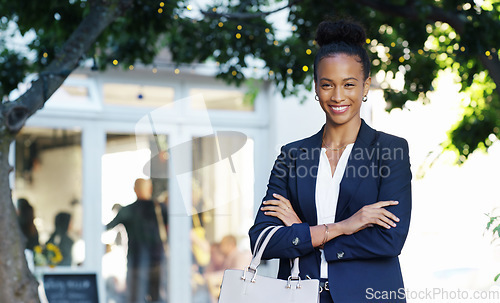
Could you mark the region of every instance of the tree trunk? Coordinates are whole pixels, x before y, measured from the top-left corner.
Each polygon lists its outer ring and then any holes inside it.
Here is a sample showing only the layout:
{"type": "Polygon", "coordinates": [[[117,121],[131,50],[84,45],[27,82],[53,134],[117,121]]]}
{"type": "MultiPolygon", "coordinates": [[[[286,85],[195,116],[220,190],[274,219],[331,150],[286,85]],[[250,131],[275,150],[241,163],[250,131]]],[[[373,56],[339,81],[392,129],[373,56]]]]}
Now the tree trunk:
{"type": "Polygon", "coordinates": [[[10,143],[13,141],[13,136],[5,132],[0,132],[1,140],[0,147],[0,229],[2,232],[2,239],[0,243],[0,301],[3,303],[28,303],[40,302],[38,296],[38,282],[31,273],[28,267],[24,252],[25,247],[21,230],[17,220],[17,216],[15,208],[12,202],[11,191],[9,183],[9,176],[12,169],[8,160],[10,143]]]}
{"type": "Polygon", "coordinates": [[[39,79],[33,82],[30,88],[19,98],[12,102],[0,103],[0,232],[0,293],[0,303],[36,303],[40,302],[38,295],[38,282],[29,270],[24,253],[25,242],[17,220],[17,216],[11,195],[9,176],[12,169],[8,161],[10,144],[13,142],[15,134],[19,132],[28,118],[40,109],[51,95],[55,92],[68,76],[78,65],[80,59],[88,50],[106,27],[125,11],[132,7],[133,0],[95,0],[89,1],[91,8],[89,13],[65,43],[61,51],[43,72],[39,72],[39,79]]]}

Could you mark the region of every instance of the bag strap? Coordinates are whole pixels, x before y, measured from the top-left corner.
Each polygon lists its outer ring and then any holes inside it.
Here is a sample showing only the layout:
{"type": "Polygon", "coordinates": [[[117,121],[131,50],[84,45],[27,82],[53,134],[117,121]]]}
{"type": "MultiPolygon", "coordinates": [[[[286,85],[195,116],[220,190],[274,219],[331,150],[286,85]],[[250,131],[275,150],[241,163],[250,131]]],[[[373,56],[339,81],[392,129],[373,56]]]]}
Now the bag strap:
{"type": "MultiPolygon", "coordinates": [[[[253,270],[257,270],[256,269],[260,264],[261,259],[265,249],[272,236],[275,234],[278,229],[282,227],[283,226],[273,226],[275,227],[271,227],[271,229],[267,235],[262,242],[262,243],[258,249],[255,253],[250,264],[249,268],[253,270]]],[[[258,237],[261,238],[262,234],[266,232],[269,228],[267,228],[262,231],[260,236],[258,237]]],[[[256,245],[258,244],[260,243],[256,243],[256,245]]]]}
{"type": "MultiPolygon", "coordinates": [[[[267,245],[272,237],[282,226],[269,226],[264,229],[260,234],[256,242],[255,246],[252,260],[248,268],[255,271],[260,264],[262,256],[267,245]],[[262,238],[268,230],[270,230],[266,237],[265,237],[263,241],[262,238]],[[262,244],[260,244],[261,240],[262,240],[262,244]]],[[[299,275],[300,271],[299,266],[299,257],[296,257],[293,261],[293,265],[291,269],[291,279],[299,279],[299,275]]]]}
{"type": "Polygon", "coordinates": [[[291,269],[291,278],[294,279],[299,279],[299,275],[300,271],[299,268],[299,257],[296,257],[293,261],[293,265],[291,269]]]}
{"type": "Polygon", "coordinates": [[[261,241],[266,232],[271,229],[275,227],[276,226],[268,226],[260,233],[258,238],[255,244],[254,250],[252,254],[252,258],[255,257],[256,254],[258,250],[261,246],[261,241]]]}

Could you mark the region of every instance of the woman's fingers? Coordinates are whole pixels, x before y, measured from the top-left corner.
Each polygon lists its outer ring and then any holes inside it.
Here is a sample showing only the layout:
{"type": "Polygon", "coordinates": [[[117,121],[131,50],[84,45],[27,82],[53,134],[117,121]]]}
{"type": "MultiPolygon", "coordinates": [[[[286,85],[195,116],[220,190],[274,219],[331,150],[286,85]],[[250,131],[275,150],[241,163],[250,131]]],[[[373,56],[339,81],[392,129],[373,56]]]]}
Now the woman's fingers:
{"type": "Polygon", "coordinates": [[[383,207],[391,206],[392,205],[396,205],[400,202],[396,201],[381,201],[379,202],[368,205],[365,206],[364,209],[375,212],[375,214],[380,214],[388,218],[393,221],[398,222],[399,222],[399,218],[395,215],[383,207]]]}
{"type": "Polygon", "coordinates": [[[383,215],[393,221],[398,222],[400,221],[400,219],[392,213],[389,211],[385,209],[382,209],[382,211],[383,215]]]}
{"type": "Polygon", "coordinates": [[[273,194],[273,196],[277,199],[275,200],[268,200],[263,202],[264,205],[274,205],[283,208],[284,210],[288,210],[292,208],[291,204],[288,199],[285,198],[280,195],[276,194],[273,194]]]}
{"type": "Polygon", "coordinates": [[[387,229],[390,229],[392,227],[396,227],[396,224],[392,221],[387,218],[388,217],[383,216],[379,218],[378,219],[376,223],[376,224],[383,227],[387,229]]]}
{"type": "Polygon", "coordinates": [[[396,205],[400,202],[396,201],[395,201],[389,200],[391,201],[381,201],[368,205],[370,206],[377,207],[375,208],[380,208],[389,206],[396,205]]]}
{"type": "Polygon", "coordinates": [[[302,222],[295,212],[289,200],[278,194],[272,194],[277,200],[268,200],[263,202],[263,206],[261,207],[261,211],[263,211],[265,215],[267,215],[279,218],[287,227],[295,223],[302,223],[302,222]]]}
{"type": "Polygon", "coordinates": [[[291,204],[288,199],[278,194],[274,193],[273,196],[277,200],[269,200],[265,202],[275,202],[276,204],[277,205],[286,209],[292,208],[291,204]]]}
{"type": "Polygon", "coordinates": [[[376,225],[380,226],[384,228],[389,229],[398,226],[395,224],[401,220],[398,217],[384,207],[396,205],[398,204],[398,201],[390,201],[380,201],[372,204],[366,205],[359,210],[349,218],[340,222],[339,222],[344,234],[349,235],[357,232],[368,227],[372,227],[376,225]]]}
{"type": "MultiPolygon", "coordinates": [[[[261,207],[261,210],[265,212],[280,212],[278,213],[284,214],[286,210],[281,207],[277,206],[263,206],[265,207],[261,207]]],[[[266,214],[268,213],[264,213],[266,214]]]]}

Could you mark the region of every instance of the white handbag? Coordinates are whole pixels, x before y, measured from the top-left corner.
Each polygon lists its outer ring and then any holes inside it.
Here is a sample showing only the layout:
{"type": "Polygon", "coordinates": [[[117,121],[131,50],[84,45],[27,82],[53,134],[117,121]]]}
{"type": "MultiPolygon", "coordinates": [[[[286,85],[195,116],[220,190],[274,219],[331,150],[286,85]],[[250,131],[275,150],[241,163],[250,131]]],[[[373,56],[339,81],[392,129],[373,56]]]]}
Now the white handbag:
{"type": "Polygon", "coordinates": [[[257,268],[259,265],[264,251],[269,241],[274,234],[281,226],[270,226],[262,231],[257,240],[253,254],[252,260],[248,268],[244,270],[237,270],[231,269],[225,270],[221,287],[219,299],[219,303],[278,303],[282,302],[319,303],[319,280],[315,279],[311,279],[301,280],[299,276],[299,258],[294,258],[291,274],[287,280],[273,278],[257,275],[257,268]],[[262,242],[263,235],[269,230],[268,234],[262,242]]]}

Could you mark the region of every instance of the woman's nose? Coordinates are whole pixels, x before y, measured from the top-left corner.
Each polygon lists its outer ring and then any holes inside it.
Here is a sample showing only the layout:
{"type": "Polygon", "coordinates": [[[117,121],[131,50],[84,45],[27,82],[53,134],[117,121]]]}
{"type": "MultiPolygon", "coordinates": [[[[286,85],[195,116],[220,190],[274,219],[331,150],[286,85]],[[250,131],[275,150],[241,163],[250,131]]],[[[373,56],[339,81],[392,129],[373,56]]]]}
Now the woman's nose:
{"type": "Polygon", "coordinates": [[[340,102],[344,100],[344,98],[343,93],[341,88],[335,88],[332,93],[331,97],[331,101],[338,102],[340,102]]]}

